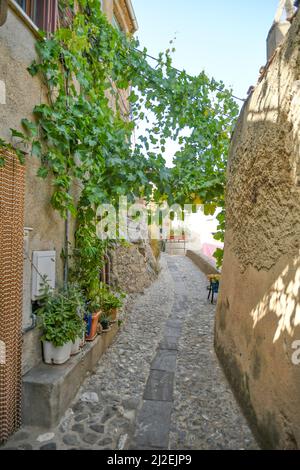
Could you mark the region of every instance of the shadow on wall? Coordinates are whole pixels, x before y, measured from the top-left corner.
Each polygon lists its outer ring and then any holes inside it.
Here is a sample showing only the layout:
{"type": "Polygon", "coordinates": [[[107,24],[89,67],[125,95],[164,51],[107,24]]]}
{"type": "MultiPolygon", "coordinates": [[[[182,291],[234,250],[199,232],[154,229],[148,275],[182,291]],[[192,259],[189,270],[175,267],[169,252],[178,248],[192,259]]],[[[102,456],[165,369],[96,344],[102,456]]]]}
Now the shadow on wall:
{"type": "MultiPolygon", "coordinates": [[[[250,313],[253,320],[253,328],[255,328],[262,319],[268,315],[274,315],[277,320],[277,327],[273,337],[273,343],[279,340],[282,334],[287,333],[294,339],[296,328],[300,326],[300,252],[299,256],[288,264],[275,282],[254,309],[250,313]]],[[[298,339],[300,340],[300,335],[298,339]]]]}
{"type": "Polygon", "coordinates": [[[299,362],[300,352],[299,344],[300,338],[300,253],[287,263],[282,262],[270,271],[263,270],[259,272],[250,266],[243,274],[239,271],[239,262],[229,248],[225,254],[222,285],[218,303],[215,330],[215,348],[225,373],[259,443],[264,449],[298,449],[300,445],[300,366],[299,362]],[[294,354],[298,362],[293,362],[294,354]],[[275,274],[278,269],[280,274],[275,274]]]}

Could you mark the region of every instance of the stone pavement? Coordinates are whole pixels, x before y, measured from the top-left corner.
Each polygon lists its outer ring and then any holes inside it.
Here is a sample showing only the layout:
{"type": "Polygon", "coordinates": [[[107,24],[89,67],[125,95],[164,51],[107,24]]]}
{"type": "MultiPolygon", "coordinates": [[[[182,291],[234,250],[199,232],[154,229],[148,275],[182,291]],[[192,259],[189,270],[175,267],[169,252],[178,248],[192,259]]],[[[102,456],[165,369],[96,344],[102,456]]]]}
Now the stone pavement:
{"type": "Polygon", "coordinates": [[[102,358],[95,373],[86,380],[72,406],[66,413],[58,427],[47,431],[23,427],[3,448],[18,449],[121,449],[172,449],[188,450],[197,449],[257,449],[257,445],[222,373],[213,349],[213,332],[215,307],[207,301],[206,278],[188,258],[163,255],[162,260],[162,270],[158,280],[142,295],[138,295],[133,299],[124,324],[114,343],[102,358]]]}

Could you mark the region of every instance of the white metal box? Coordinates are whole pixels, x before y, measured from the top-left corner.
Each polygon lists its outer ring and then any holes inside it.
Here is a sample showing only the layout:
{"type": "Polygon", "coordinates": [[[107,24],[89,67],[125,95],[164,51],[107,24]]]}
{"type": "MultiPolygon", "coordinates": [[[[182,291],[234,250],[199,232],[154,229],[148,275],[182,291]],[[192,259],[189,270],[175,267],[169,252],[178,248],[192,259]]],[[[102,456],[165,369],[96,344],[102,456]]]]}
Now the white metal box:
{"type": "Polygon", "coordinates": [[[49,286],[53,289],[55,288],[55,281],[56,259],[56,251],[33,251],[32,262],[33,262],[32,271],[32,300],[36,300],[40,293],[43,282],[43,278],[45,278],[49,286]]]}

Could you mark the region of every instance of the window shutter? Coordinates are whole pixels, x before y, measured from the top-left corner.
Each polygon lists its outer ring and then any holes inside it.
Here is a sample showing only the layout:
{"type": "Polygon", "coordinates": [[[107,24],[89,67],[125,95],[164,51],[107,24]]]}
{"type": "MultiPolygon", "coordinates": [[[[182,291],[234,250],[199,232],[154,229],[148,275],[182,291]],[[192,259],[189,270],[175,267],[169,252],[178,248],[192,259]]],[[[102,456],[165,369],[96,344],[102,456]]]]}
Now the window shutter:
{"type": "Polygon", "coordinates": [[[72,24],[74,16],[74,12],[73,12],[72,8],[68,7],[63,8],[63,7],[58,6],[59,23],[61,27],[66,28],[67,28],[72,24]]]}
{"type": "MultiPolygon", "coordinates": [[[[32,20],[38,28],[48,33],[54,33],[58,27],[59,23],[59,11],[58,0],[16,0],[21,7],[32,20]]],[[[62,12],[63,16],[65,13],[68,17],[70,8],[65,8],[62,12]]],[[[2,2],[3,4],[3,0],[0,0],[0,7],[2,2]]]]}
{"type": "Polygon", "coordinates": [[[58,20],[58,0],[48,0],[48,4],[50,4],[48,7],[47,29],[47,33],[48,32],[54,33],[57,28],[58,20]]]}

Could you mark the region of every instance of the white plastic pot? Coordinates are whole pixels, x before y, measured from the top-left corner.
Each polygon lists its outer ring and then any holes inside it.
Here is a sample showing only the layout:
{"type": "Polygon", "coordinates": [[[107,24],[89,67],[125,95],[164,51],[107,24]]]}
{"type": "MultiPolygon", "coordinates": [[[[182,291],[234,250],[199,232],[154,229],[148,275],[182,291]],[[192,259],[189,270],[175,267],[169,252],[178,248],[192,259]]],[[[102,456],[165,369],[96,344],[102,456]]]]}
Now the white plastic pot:
{"type": "Polygon", "coordinates": [[[71,355],[72,343],[71,341],[67,343],[60,347],[56,347],[50,342],[44,341],[43,344],[44,362],[47,364],[63,364],[68,361],[71,355]]]}
{"type": "Polygon", "coordinates": [[[80,348],[81,344],[82,341],[80,337],[79,337],[75,340],[76,341],[72,343],[71,351],[71,355],[75,355],[79,353],[80,352],[80,348]]]}

